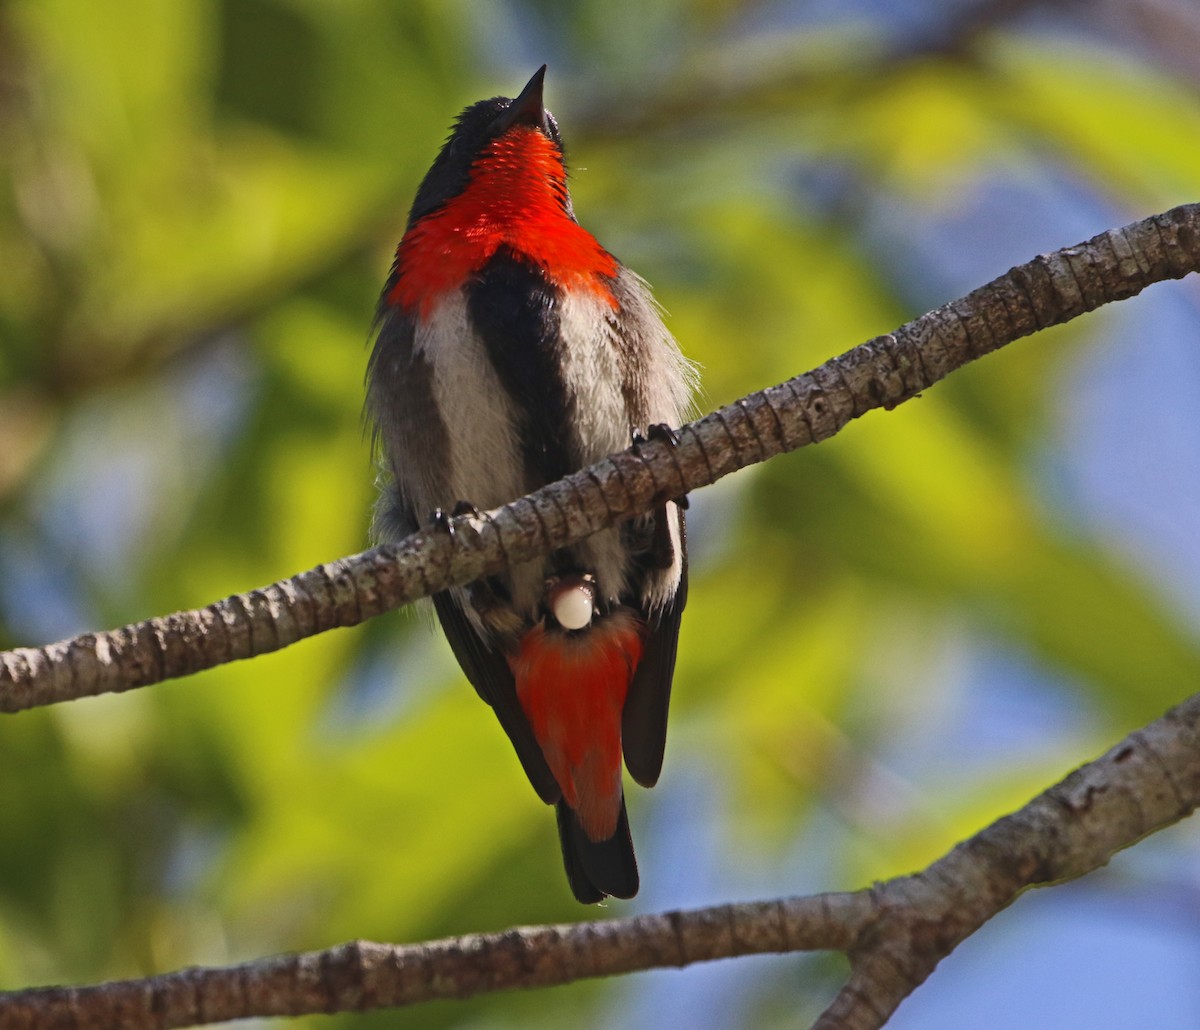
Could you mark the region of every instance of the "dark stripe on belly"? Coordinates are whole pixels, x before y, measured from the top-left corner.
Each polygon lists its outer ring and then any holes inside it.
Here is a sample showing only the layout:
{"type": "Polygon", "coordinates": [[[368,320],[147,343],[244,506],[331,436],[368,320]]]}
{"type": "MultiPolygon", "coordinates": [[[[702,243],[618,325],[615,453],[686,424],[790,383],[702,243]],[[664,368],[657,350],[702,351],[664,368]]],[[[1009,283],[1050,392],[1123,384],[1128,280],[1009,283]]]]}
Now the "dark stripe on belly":
{"type": "Polygon", "coordinates": [[[547,281],[535,266],[516,257],[506,248],[501,248],[467,286],[468,314],[504,386],[519,412],[522,451],[531,487],[554,481],[577,469],[568,432],[569,402],[561,371],[559,294],[557,287],[547,281]]]}

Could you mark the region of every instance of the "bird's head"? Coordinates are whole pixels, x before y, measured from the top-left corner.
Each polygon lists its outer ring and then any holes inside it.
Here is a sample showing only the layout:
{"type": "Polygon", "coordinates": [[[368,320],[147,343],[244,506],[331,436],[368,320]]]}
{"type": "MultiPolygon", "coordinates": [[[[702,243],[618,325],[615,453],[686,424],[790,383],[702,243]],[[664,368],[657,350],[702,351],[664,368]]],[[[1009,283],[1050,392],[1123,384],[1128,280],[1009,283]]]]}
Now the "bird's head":
{"type": "Polygon", "coordinates": [[[516,98],[496,97],[476,102],[461,112],[450,135],[418,189],[409,217],[410,226],[464,193],[470,185],[494,182],[524,196],[540,189],[560,203],[568,216],[573,217],[567,192],[563,144],[556,120],[543,104],[543,84],[546,66],[539,68],[516,98]]]}
{"type": "Polygon", "coordinates": [[[428,316],[446,294],[458,290],[501,252],[535,267],[547,282],[564,289],[583,288],[615,310],[617,303],[609,285],[618,270],[618,263],[575,219],[568,188],[562,141],[555,119],[542,105],[543,65],[515,99],[499,97],[478,102],[464,110],[417,192],[383,301],[428,316]]]}

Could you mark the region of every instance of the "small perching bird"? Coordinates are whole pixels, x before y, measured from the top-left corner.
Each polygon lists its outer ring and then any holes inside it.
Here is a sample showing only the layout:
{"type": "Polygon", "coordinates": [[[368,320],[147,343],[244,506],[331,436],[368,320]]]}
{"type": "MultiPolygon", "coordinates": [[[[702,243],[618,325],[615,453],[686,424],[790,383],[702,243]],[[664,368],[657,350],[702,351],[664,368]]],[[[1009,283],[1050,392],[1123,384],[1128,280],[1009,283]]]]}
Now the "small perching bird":
{"type": "MultiPolygon", "coordinates": [[[[645,282],[611,255],[574,219],[559,128],[542,103],[544,65],[515,99],[492,97],[465,109],[417,192],[378,310],[378,335],[368,371],[368,407],[392,482],[381,501],[376,532],[388,540],[414,532],[423,520],[463,506],[496,507],[684,421],[695,375],[665,327],[645,282]]],[[[652,787],[661,772],[680,618],[686,601],[687,559],[683,511],[670,500],[648,514],[498,575],[434,596],[436,612],[460,666],[481,697],[492,706],[538,795],[556,807],[564,861],[572,890],[581,903],[635,895],[639,883],[622,786],[621,756],[635,781],[652,787]]]]}

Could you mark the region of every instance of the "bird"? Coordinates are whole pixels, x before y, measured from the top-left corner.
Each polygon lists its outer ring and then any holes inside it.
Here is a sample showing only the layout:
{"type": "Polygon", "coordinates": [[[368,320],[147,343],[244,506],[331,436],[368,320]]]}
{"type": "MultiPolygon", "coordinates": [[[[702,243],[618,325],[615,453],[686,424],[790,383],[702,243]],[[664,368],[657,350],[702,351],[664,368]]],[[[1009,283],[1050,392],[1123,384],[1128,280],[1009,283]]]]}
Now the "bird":
{"type": "MultiPolygon", "coordinates": [[[[691,407],[696,375],[667,328],[647,284],[602,246],[574,216],[561,131],[543,101],[545,64],[515,98],[484,99],[464,109],[418,189],[378,305],[367,379],[366,409],[380,456],[381,490],[372,528],[377,541],[396,541],[432,522],[452,530],[449,514],[495,508],[650,437],[672,440],[691,407]]],[[[433,607],[458,664],[481,698],[492,707],[537,795],[555,810],[568,886],[581,904],[635,896],[640,885],[623,787],[622,758],[634,782],[650,788],[661,776],[681,616],[687,599],[686,497],[663,501],[653,511],[499,574],[434,594],[433,607]]]]}

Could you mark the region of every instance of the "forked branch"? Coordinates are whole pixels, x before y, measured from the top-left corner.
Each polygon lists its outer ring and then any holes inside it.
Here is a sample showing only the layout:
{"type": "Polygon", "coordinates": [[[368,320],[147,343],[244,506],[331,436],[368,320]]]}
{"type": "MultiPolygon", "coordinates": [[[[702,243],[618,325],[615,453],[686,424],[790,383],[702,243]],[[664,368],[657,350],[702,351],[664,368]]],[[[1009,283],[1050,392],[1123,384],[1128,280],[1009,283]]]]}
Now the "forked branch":
{"type": "MultiPolygon", "coordinates": [[[[1147,834],[1181,819],[1200,804],[1200,699],[1198,694],[920,872],[863,891],[553,927],[527,928],[407,946],[352,942],[329,950],[87,987],[33,989],[0,995],[0,1028],[179,1027],[241,1018],[391,1007],[761,952],[840,950],[851,958],[851,977],[817,1025],[822,1030],[874,1030],[955,946],[1029,887],[1081,876],[1147,834]]],[[[963,298],[783,384],[749,396],[681,429],[677,446],[653,440],[494,511],[456,520],[454,535],[430,530],[206,607],[50,645],[0,653],[0,711],[11,712],[104,692],[125,690],[271,651],[330,628],[352,625],[433,592],[549,551],[771,456],[829,438],[867,410],[895,407],[966,363],[1014,340],[1200,268],[1200,205],[1186,205],[1021,265],[963,298]]]]}
{"type": "Polygon", "coordinates": [[[410,945],[353,941],[327,950],[269,958],[234,966],[190,969],[153,977],[72,988],[40,988],[0,995],[0,1030],[34,1030],[63,1026],[88,1030],[187,1027],[243,1018],[368,1010],[471,997],[481,993],[564,984],[578,980],[752,954],[836,950],[851,957],[850,979],[816,1025],[817,1030],[876,1030],[951,950],[1028,888],[1078,877],[1106,863],[1115,852],[1189,814],[1200,802],[1200,695],[1195,695],[1028,803],[959,845],[923,871],[858,891],[566,925],[521,928],[410,945]]]}

